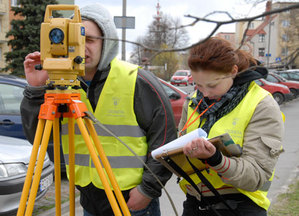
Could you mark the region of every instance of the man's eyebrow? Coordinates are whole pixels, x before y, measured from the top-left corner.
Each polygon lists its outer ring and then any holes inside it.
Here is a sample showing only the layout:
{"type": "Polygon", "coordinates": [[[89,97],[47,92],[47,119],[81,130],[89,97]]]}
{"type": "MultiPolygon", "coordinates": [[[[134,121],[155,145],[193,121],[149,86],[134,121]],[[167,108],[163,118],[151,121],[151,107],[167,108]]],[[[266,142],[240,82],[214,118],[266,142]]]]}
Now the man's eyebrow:
{"type": "Polygon", "coordinates": [[[88,36],[90,35],[86,36],[86,38],[97,39],[103,39],[103,37],[101,36],[88,36]]]}

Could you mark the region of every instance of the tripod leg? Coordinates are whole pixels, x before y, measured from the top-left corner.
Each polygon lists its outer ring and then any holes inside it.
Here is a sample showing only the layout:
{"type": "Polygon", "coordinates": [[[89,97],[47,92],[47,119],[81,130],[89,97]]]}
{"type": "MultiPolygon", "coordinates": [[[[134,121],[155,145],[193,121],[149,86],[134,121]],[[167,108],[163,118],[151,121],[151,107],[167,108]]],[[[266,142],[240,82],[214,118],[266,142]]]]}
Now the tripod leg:
{"type": "Polygon", "coordinates": [[[75,159],[74,140],[74,133],[75,135],[74,126],[74,118],[69,118],[68,126],[69,140],[69,190],[70,198],[69,196],[70,210],[70,216],[74,216],[75,214],[75,159]]]}
{"type": "Polygon", "coordinates": [[[54,119],[53,130],[53,138],[54,158],[55,184],[55,201],[56,215],[59,216],[61,215],[61,178],[60,159],[60,145],[59,126],[59,119],[57,118],[54,119]]]}
{"type": "Polygon", "coordinates": [[[32,214],[35,200],[39,184],[42,170],[45,156],[47,149],[48,144],[50,136],[53,123],[54,122],[50,120],[46,120],[46,123],[43,135],[40,149],[38,157],[36,169],[35,171],[31,189],[30,192],[27,208],[25,214],[27,216],[31,216],[32,214]]]}
{"type": "Polygon", "coordinates": [[[43,119],[39,119],[37,126],[36,133],[33,145],[32,151],[28,168],[27,173],[24,184],[20,201],[19,208],[17,214],[17,216],[25,215],[24,214],[25,210],[29,192],[32,180],[35,164],[37,157],[38,152],[41,140],[41,139],[45,124],[45,120],[43,119]]]}
{"type": "Polygon", "coordinates": [[[109,178],[112,185],[117,198],[123,212],[125,216],[130,215],[130,213],[123,196],[113,173],[109,162],[108,159],[105,154],[102,145],[101,145],[94,127],[91,120],[89,118],[85,118],[85,122],[93,140],[98,153],[107,173],[109,178]]]}
{"type": "Polygon", "coordinates": [[[122,215],[120,211],[119,207],[117,203],[114,195],[111,189],[108,181],[100,162],[92,143],[87,130],[85,126],[81,117],[80,117],[76,119],[79,128],[86,144],[90,154],[93,162],[95,166],[101,180],[103,184],[106,194],[111,205],[113,211],[115,215],[122,215]]]}

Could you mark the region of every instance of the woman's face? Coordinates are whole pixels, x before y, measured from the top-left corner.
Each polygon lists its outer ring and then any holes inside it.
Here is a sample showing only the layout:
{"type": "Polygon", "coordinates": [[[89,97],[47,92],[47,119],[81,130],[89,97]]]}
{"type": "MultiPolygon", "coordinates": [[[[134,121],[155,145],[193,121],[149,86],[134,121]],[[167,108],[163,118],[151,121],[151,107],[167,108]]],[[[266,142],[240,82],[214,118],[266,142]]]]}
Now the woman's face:
{"type": "Polygon", "coordinates": [[[203,70],[191,71],[193,79],[197,86],[198,90],[202,93],[204,97],[206,97],[210,99],[218,99],[222,97],[225,93],[227,93],[233,84],[233,80],[237,73],[238,69],[239,68],[235,65],[233,68],[232,72],[224,74],[225,73],[221,73],[211,70],[203,70]]]}

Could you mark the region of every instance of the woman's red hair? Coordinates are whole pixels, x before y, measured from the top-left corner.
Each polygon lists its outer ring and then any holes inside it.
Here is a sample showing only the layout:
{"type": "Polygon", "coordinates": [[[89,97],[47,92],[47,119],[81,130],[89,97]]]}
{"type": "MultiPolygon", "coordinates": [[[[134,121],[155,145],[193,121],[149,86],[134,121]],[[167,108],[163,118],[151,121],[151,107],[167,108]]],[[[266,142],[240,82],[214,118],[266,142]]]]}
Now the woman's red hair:
{"type": "Polygon", "coordinates": [[[234,65],[238,65],[238,72],[242,71],[246,69],[250,66],[256,65],[255,59],[248,53],[242,50],[235,50],[230,42],[221,38],[215,37],[211,37],[206,41],[194,47],[190,50],[190,54],[188,60],[188,65],[192,71],[203,70],[212,70],[221,73],[230,73],[232,70],[234,65]]]}

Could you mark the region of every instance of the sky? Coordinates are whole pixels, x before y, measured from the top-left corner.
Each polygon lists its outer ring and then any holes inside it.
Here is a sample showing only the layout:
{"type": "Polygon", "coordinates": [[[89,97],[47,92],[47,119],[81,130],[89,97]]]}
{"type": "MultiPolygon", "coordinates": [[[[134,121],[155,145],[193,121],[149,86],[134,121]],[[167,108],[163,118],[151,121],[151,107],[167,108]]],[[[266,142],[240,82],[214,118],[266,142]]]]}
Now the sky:
{"type": "MultiPolygon", "coordinates": [[[[263,13],[265,9],[265,1],[255,7],[252,7],[252,3],[247,5],[244,0],[159,0],[160,7],[160,11],[175,18],[180,18],[184,26],[191,23],[195,20],[183,16],[190,15],[198,17],[203,17],[215,11],[226,11],[234,18],[248,17],[263,13]]],[[[126,15],[135,17],[135,29],[126,29],[126,39],[130,41],[136,41],[137,37],[145,35],[148,25],[153,21],[153,17],[157,12],[156,7],[158,0],[126,0],[126,15]]],[[[100,3],[109,10],[112,16],[122,16],[122,8],[123,0],[75,0],[75,4],[80,7],[94,3],[100,3]]],[[[197,42],[201,39],[204,38],[214,29],[215,24],[199,22],[194,26],[186,28],[189,34],[190,40],[190,44],[197,42]]],[[[230,20],[228,16],[223,13],[207,17],[210,19],[219,21],[230,20]]],[[[235,24],[222,26],[217,32],[235,32],[235,24]]],[[[130,44],[126,44],[127,53],[131,52],[132,47],[130,44]]],[[[119,37],[121,39],[121,29],[117,29],[119,37]]]]}

